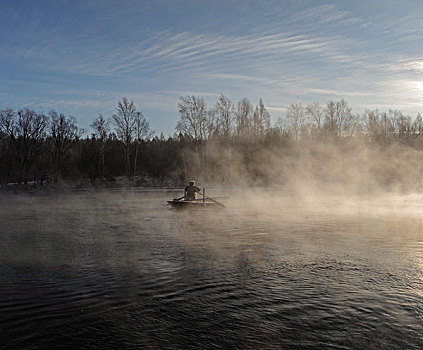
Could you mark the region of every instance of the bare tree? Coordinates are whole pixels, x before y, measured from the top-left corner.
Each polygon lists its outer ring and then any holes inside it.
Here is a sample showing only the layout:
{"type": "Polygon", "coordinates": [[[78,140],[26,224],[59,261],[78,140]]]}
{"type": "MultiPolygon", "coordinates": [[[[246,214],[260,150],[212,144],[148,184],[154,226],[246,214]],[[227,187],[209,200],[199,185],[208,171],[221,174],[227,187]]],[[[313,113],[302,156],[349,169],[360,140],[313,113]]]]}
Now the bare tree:
{"type": "Polygon", "coordinates": [[[290,133],[290,126],[286,118],[278,117],[277,121],[276,122],[276,129],[279,134],[284,137],[289,137],[290,133]]]}
{"type": "Polygon", "coordinates": [[[219,129],[223,136],[228,137],[232,134],[232,124],[235,118],[234,113],[234,105],[230,99],[226,97],[222,94],[219,98],[215,105],[215,109],[217,116],[217,121],[219,129]]]}
{"type": "Polygon", "coordinates": [[[198,98],[194,96],[182,97],[181,95],[178,106],[180,118],[176,126],[176,130],[188,136],[195,141],[195,149],[198,161],[198,165],[205,168],[205,154],[204,141],[209,137],[210,123],[210,118],[213,114],[208,113],[206,104],[203,98],[198,98]],[[201,146],[201,158],[200,154],[197,141],[199,141],[201,146]]]}
{"type": "Polygon", "coordinates": [[[377,110],[379,109],[371,110],[366,109],[361,117],[362,123],[361,123],[364,129],[363,131],[366,135],[375,140],[387,140],[388,136],[394,134],[394,128],[391,120],[386,113],[381,113],[377,110]]]}
{"type": "Polygon", "coordinates": [[[287,109],[286,116],[289,127],[295,138],[297,141],[306,123],[306,115],[304,106],[300,103],[296,103],[298,104],[293,104],[289,105],[287,109]]]}
{"type": "Polygon", "coordinates": [[[81,130],[77,127],[77,123],[75,118],[71,116],[66,116],[63,114],[59,114],[52,110],[49,114],[50,119],[49,123],[51,135],[52,145],[51,150],[54,168],[54,181],[57,182],[62,170],[62,164],[64,157],[71,147],[73,143],[77,141],[81,134],[81,130]]]}
{"type": "Polygon", "coordinates": [[[131,173],[130,156],[130,146],[134,138],[134,134],[136,129],[137,117],[137,113],[136,108],[133,101],[129,101],[125,96],[118,104],[115,115],[113,113],[113,119],[115,126],[116,133],[119,140],[122,142],[124,150],[124,156],[126,172],[127,176],[129,177],[131,173]]]}
{"type": "Polygon", "coordinates": [[[207,109],[206,104],[203,98],[198,98],[194,96],[182,97],[181,95],[178,107],[180,118],[176,126],[176,130],[181,132],[186,135],[189,135],[192,139],[197,140],[205,140],[207,135],[207,109]]]}
{"type": "Polygon", "coordinates": [[[382,126],[380,118],[380,114],[378,110],[377,109],[373,110],[370,110],[366,109],[362,115],[361,117],[364,128],[365,133],[371,138],[374,139],[378,139],[382,131],[384,130],[380,127],[382,126]]]}
{"type": "Polygon", "coordinates": [[[18,183],[22,182],[27,183],[28,177],[28,173],[36,157],[41,146],[41,141],[46,137],[47,116],[38,113],[31,109],[26,108],[19,110],[16,114],[11,108],[0,112],[0,132],[2,132],[9,136],[14,151],[17,158],[18,168],[18,183]]]}
{"type": "Polygon", "coordinates": [[[421,135],[423,132],[423,122],[422,117],[420,113],[418,113],[413,123],[413,125],[414,133],[417,135],[421,135]]]}
{"type": "Polygon", "coordinates": [[[142,141],[142,140],[151,138],[152,137],[154,132],[150,129],[150,125],[148,121],[147,121],[141,111],[136,113],[135,122],[135,138],[136,146],[135,150],[134,169],[134,176],[136,175],[137,169],[137,162],[139,150],[139,147],[142,141]]]}
{"type": "Polygon", "coordinates": [[[393,126],[394,132],[400,138],[404,137],[405,136],[410,135],[412,128],[412,124],[411,117],[403,114],[403,113],[397,110],[389,110],[388,114],[393,126]]]}
{"type": "Polygon", "coordinates": [[[266,108],[265,107],[263,102],[261,98],[260,99],[258,107],[257,105],[253,114],[253,126],[254,134],[257,136],[263,136],[269,131],[271,126],[270,119],[270,115],[266,108]]]}
{"type": "Polygon", "coordinates": [[[322,129],[324,116],[324,111],[322,107],[318,102],[315,102],[308,105],[307,104],[306,110],[306,114],[308,118],[312,123],[319,131],[322,129]]]}
{"type": "Polygon", "coordinates": [[[214,135],[221,133],[222,129],[222,127],[220,124],[219,117],[217,113],[217,110],[213,108],[214,109],[211,109],[207,110],[206,117],[206,139],[209,139],[214,135]]]}
{"type": "Polygon", "coordinates": [[[330,100],[331,101],[328,101],[324,110],[324,127],[327,132],[332,135],[336,135],[337,134],[336,115],[336,104],[334,101],[330,100]]]}
{"type": "Polygon", "coordinates": [[[237,104],[236,118],[237,128],[237,134],[238,136],[251,134],[250,133],[252,126],[252,122],[253,106],[247,98],[242,98],[237,104]]]}
{"type": "Polygon", "coordinates": [[[100,144],[99,150],[100,156],[100,173],[103,178],[105,177],[105,148],[108,135],[110,132],[110,121],[105,119],[101,113],[99,116],[93,120],[93,121],[90,125],[95,131],[96,138],[97,138],[100,144]]]}
{"type": "Polygon", "coordinates": [[[324,110],[324,128],[332,135],[339,136],[343,136],[352,135],[354,131],[358,120],[352,113],[352,109],[344,99],[340,100],[342,101],[335,102],[331,100],[327,102],[326,106],[324,110]]]}
{"type": "Polygon", "coordinates": [[[339,136],[351,135],[351,131],[353,127],[354,123],[354,117],[352,113],[352,109],[344,99],[340,99],[342,100],[335,103],[335,112],[336,124],[339,136]]]}
{"type": "Polygon", "coordinates": [[[381,116],[381,126],[383,135],[386,140],[390,134],[391,136],[394,132],[394,129],[392,123],[392,122],[389,118],[386,112],[381,116]]]}
{"type": "Polygon", "coordinates": [[[11,138],[16,132],[16,116],[15,112],[11,109],[0,110],[0,131],[5,134],[9,135],[11,138]]]}

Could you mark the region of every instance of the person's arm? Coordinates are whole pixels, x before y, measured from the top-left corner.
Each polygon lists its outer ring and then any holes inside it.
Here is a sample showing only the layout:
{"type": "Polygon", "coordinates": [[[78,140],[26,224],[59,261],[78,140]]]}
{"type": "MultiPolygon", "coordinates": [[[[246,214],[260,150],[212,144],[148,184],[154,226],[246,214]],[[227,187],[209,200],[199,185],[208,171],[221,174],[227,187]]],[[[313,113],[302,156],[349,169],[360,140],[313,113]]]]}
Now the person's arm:
{"type": "Polygon", "coordinates": [[[185,198],[186,196],[186,187],[184,190],[184,195],[181,197],[174,200],[179,201],[185,198]]]}

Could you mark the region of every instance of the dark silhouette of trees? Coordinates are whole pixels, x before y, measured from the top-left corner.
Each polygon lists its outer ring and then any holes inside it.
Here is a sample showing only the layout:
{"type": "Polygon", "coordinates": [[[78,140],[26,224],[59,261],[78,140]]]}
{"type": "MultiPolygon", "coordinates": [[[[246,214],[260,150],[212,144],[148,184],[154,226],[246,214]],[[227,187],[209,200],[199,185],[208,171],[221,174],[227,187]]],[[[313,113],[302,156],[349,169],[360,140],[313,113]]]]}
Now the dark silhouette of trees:
{"type": "Polygon", "coordinates": [[[53,164],[53,174],[54,182],[57,182],[62,174],[63,168],[63,163],[69,152],[73,144],[77,141],[81,134],[81,130],[77,126],[76,119],[72,116],[67,116],[60,113],[60,114],[53,110],[49,113],[50,121],[49,119],[50,136],[47,145],[52,156],[53,164]]]}
{"type": "Polygon", "coordinates": [[[104,118],[102,114],[99,114],[99,116],[93,120],[93,122],[89,125],[94,129],[95,133],[94,134],[98,144],[100,161],[98,166],[100,175],[104,178],[106,173],[105,152],[107,138],[110,132],[110,122],[104,118]]]}
{"type": "Polygon", "coordinates": [[[311,173],[327,183],[346,181],[350,178],[342,169],[360,165],[359,153],[365,148],[364,156],[379,160],[370,162],[372,166],[366,170],[369,178],[386,186],[405,186],[399,183],[406,177],[419,178],[419,162],[423,148],[423,122],[420,113],[414,118],[394,109],[388,111],[368,110],[354,115],[351,108],[345,100],[330,100],[325,105],[294,103],[288,106],[285,114],[272,125],[269,112],[260,98],[258,105],[253,105],[247,97],[234,102],[224,95],[220,95],[210,109],[203,98],[194,96],[180,97],[178,105],[179,116],[173,136],[155,136],[147,119],[136,108],[134,102],[124,97],[118,104],[111,121],[100,114],[91,122],[92,134],[83,138],[75,118],[53,111],[46,115],[27,108],[17,110],[5,109],[0,111],[0,186],[9,183],[27,183],[30,187],[36,182],[45,185],[50,179],[60,183],[66,182],[74,186],[117,186],[121,184],[151,186],[179,186],[192,178],[211,183],[228,183],[242,181],[254,184],[266,184],[277,179],[288,186],[301,179],[304,174],[311,173]],[[415,171],[401,170],[402,158],[414,165],[415,171]],[[385,163],[376,158],[385,151],[391,162],[384,159],[385,163]],[[298,173],[291,179],[286,169],[297,169],[298,173]],[[340,165],[341,170],[330,171],[340,165]]]}
{"type": "Polygon", "coordinates": [[[0,131],[7,135],[9,137],[16,160],[15,164],[17,167],[17,182],[19,183],[23,182],[26,184],[28,180],[29,172],[38,154],[38,152],[46,135],[45,131],[47,124],[47,119],[45,115],[38,113],[31,109],[26,108],[18,110],[15,114],[14,110],[8,109],[0,112],[0,131]]]}
{"type": "Polygon", "coordinates": [[[153,135],[155,133],[151,130],[149,122],[145,119],[144,115],[140,112],[136,112],[135,123],[135,131],[134,129],[135,137],[135,146],[134,169],[134,175],[138,174],[137,173],[137,164],[139,153],[139,151],[140,145],[143,140],[147,140],[150,139],[153,135]]]}
{"type": "Polygon", "coordinates": [[[130,177],[131,173],[130,145],[133,141],[136,128],[137,117],[137,113],[136,108],[133,101],[129,101],[125,96],[120,102],[119,100],[116,112],[113,116],[117,138],[122,142],[124,153],[124,157],[126,172],[127,176],[130,177]]]}
{"type": "Polygon", "coordinates": [[[10,181],[14,178],[13,170],[14,164],[14,160],[12,156],[13,152],[11,149],[10,137],[6,134],[0,131],[0,184],[10,181]]]}

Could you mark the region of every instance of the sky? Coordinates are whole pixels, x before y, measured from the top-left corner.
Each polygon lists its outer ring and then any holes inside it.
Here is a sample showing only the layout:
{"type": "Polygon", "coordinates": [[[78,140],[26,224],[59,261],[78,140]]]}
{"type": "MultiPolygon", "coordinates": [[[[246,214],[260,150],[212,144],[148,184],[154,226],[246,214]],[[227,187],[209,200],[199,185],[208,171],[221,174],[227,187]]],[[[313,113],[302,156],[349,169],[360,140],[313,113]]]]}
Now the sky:
{"type": "Polygon", "coordinates": [[[274,120],[284,116],[288,104],[317,102],[324,104],[329,100],[345,99],[357,114],[374,107],[382,111],[397,109],[412,116],[423,112],[423,0],[322,1],[310,0],[238,0],[180,0],[150,1],[142,0],[0,0],[0,109],[28,107],[44,113],[52,110],[74,116],[88,134],[92,131],[89,125],[100,113],[110,119],[122,97],[133,100],[157,134],[172,135],[179,117],[177,106],[180,96],[194,95],[205,99],[209,107],[213,106],[222,93],[235,103],[245,96],[256,105],[261,97],[274,120]]]}

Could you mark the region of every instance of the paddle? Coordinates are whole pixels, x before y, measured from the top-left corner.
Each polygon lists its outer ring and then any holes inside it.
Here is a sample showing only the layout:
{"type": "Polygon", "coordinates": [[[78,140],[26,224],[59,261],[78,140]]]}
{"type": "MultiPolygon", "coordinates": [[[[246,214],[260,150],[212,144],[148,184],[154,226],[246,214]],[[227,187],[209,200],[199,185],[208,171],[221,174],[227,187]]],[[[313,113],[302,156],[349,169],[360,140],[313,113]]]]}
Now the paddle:
{"type": "Polygon", "coordinates": [[[210,200],[215,203],[224,208],[226,208],[226,206],[219,202],[211,198],[206,196],[203,194],[203,197],[210,200]]]}

